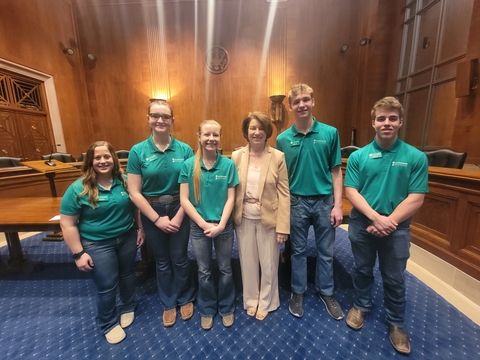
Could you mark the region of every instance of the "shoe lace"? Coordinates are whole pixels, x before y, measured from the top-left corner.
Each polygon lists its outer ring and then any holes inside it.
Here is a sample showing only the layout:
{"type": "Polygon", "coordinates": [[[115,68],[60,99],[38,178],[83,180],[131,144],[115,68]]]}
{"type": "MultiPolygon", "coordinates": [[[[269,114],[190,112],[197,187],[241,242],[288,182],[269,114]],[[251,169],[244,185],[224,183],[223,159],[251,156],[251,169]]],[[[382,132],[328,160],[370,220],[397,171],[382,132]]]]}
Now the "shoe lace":
{"type": "Polygon", "coordinates": [[[337,302],[334,297],[329,297],[328,299],[328,303],[329,302],[331,307],[333,308],[337,308],[338,306],[337,302]]]}
{"type": "Polygon", "coordinates": [[[301,302],[301,298],[300,295],[296,294],[294,294],[293,299],[293,301],[295,306],[299,306],[301,302]]]}

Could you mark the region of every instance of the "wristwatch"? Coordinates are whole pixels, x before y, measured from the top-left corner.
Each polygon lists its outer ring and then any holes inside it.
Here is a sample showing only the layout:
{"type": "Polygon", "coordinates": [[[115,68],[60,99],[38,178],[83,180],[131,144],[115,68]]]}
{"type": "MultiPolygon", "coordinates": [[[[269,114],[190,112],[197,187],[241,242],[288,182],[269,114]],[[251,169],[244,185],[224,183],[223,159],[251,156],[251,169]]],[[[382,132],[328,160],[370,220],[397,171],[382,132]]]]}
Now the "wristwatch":
{"type": "Polygon", "coordinates": [[[85,252],[85,250],[81,250],[83,251],[76,253],[72,255],[72,257],[74,260],[78,260],[85,252]]]}

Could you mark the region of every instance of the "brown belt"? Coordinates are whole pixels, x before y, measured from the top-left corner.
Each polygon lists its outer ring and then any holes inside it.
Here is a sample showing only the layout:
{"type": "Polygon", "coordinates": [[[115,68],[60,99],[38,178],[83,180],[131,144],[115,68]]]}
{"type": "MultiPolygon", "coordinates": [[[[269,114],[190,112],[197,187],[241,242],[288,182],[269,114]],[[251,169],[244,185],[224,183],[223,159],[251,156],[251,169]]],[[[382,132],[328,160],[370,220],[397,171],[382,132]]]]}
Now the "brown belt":
{"type": "Polygon", "coordinates": [[[254,204],[259,203],[259,199],[248,198],[244,198],[243,202],[245,203],[254,204]]]}
{"type": "Polygon", "coordinates": [[[177,201],[181,198],[180,197],[179,195],[164,195],[160,196],[154,196],[156,197],[148,196],[144,196],[149,203],[157,203],[157,202],[161,204],[169,204],[173,202],[173,201],[177,201]]]}

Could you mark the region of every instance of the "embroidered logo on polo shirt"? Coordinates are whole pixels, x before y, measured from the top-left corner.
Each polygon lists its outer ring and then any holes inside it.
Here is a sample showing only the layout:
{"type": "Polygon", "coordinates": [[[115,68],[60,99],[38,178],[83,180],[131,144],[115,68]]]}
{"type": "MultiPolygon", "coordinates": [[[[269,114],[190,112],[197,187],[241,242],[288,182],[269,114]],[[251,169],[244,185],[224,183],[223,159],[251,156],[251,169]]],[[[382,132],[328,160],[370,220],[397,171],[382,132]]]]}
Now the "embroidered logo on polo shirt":
{"type": "Polygon", "coordinates": [[[408,163],[403,162],[393,161],[392,164],[392,166],[394,166],[407,167],[408,165],[408,163]]]}
{"type": "Polygon", "coordinates": [[[227,179],[227,176],[217,175],[215,175],[215,179],[218,180],[220,180],[227,179]]]}
{"type": "Polygon", "coordinates": [[[172,158],[172,162],[175,162],[173,163],[178,162],[184,162],[184,158],[172,158]]]}

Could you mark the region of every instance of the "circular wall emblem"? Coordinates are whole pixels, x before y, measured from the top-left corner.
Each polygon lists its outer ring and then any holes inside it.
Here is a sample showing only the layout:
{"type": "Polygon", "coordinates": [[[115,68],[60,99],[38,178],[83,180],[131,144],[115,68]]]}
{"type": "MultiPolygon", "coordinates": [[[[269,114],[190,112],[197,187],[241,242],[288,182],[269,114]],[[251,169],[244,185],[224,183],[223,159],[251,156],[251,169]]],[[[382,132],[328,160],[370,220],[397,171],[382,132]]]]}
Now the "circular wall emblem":
{"type": "Polygon", "coordinates": [[[218,74],[223,73],[227,69],[229,60],[228,51],[224,48],[219,46],[215,46],[206,52],[205,64],[207,68],[211,73],[218,74]]]}

